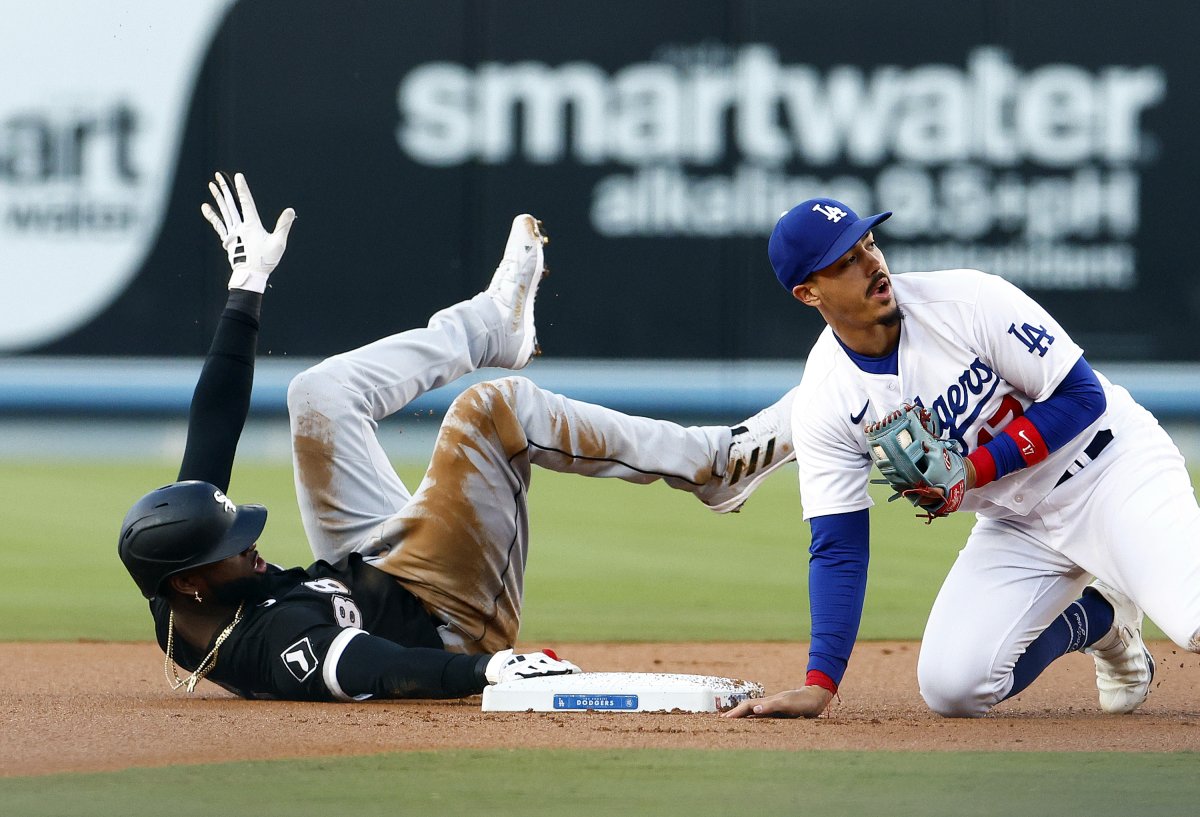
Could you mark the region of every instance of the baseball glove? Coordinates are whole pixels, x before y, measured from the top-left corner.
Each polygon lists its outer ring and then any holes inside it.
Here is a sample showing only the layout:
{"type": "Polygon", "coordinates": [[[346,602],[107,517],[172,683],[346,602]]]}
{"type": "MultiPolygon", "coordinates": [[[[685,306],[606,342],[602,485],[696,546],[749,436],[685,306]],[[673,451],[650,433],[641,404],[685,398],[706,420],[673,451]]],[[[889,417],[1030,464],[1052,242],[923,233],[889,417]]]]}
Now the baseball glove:
{"type": "Polygon", "coordinates": [[[922,511],[927,524],[935,518],[949,515],[960,507],[966,490],[966,470],[958,441],[939,439],[940,427],[936,416],[922,406],[906,405],[864,428],[871,456],[885,479],[871,482],[890,485],[898,492],[890,497],[889,502],[902,496],[922,511]]]}

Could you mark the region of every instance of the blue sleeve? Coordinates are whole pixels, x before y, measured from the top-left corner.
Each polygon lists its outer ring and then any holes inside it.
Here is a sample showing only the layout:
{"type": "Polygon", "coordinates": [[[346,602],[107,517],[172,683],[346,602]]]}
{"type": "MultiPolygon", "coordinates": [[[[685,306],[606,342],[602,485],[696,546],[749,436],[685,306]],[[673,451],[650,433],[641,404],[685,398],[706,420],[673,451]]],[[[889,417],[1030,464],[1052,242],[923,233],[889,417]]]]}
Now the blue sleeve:
{"type": "MultiPolygon", "coordinates": [[[[1106,409],[1106,400],[1102,385],[1085,359],[1081,357],[1046,400],[1031,405],[1024,415],[1040,434],[1051,454],[1077,436],[1100,417],[1106,409]]],[[[1026,466],[1016,443],[1009,435],[1001,434],[984,446],[991,454],[996,464],[996,479],[1026,466]]]]}
{"type": "Polygon", "coordinates": [[[815,517],[810,520],[812,542],[810,547],[809,588],[812,633],[808,670],[820,670],[840,685],[858,633],[865,595],[869,550],[869,518],[867,508],[859,511],[815,517]]]}

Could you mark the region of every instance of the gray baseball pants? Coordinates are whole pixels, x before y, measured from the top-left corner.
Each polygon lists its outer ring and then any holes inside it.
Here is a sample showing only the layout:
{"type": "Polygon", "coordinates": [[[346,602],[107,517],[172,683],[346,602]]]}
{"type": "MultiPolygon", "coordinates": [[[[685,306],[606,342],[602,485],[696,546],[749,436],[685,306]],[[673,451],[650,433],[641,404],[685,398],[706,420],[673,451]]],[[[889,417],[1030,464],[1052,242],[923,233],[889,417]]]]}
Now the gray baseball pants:
{"type": "Polygon", "coordinates": [[[400,333],[326,360],[294,378],[288,392],[296,490],[303,523],[315,558],[334,561],[357,551],[371,558],[374,566],[394,576],[444,623],[439,632],[447,649],[464,652],[494,652],[512,646],[518,634],[528,542],[527,496],[533,463],[555,471],[649,483],[661,479],[676,489],[691,490],[707,482],[731,441],[727,427],[685,427],[669,422],[632,416],[551,393],[518,376],[469,386],[450,406],[439,432],[428,470],[415,492],[403,485],[376,436],[377,424],[423,393],[487,365],[510,339],[490,298],[483,294],[434,314],[427,327],[400,333]]]}

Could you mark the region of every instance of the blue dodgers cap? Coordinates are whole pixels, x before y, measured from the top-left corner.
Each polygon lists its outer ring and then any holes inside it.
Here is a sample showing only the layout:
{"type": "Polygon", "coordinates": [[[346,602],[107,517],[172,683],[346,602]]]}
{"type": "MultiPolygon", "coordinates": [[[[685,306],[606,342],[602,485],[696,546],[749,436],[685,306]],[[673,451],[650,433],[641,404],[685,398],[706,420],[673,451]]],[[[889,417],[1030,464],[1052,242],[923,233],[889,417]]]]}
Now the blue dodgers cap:
{"type": "Polygon", "coordinates": [[[768,246],[768,254],[775,273],[781,284],[789,291],[806,280],[811,274],[832,264],[849,250],[869,231],[892,215],[890,211],[860,219],[847,205],[833,199],[817,198],[804,201],[782,215],[772,231],[768,246]]]}

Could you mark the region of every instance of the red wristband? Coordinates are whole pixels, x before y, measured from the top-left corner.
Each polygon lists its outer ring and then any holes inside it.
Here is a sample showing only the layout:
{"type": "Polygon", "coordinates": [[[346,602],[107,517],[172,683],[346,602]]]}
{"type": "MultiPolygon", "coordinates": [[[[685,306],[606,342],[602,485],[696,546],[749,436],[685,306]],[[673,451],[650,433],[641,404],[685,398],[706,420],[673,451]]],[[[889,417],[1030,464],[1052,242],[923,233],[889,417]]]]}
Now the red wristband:
{"type": "Polygon", "coordinates": [[[1005,427],[1002,433],[1010,437],[1017,445],[1020,454],[1026,466],[1031,466],[1044,460],[1049,454],[1048,448],[1039,431],[1027,417],[1022,416],[1014,420],[1005,427]]]}
{"type": "Polygon", "coordinates": [[[989,483],[995,479],[997,470],[994,457],[988,449],[981,446],[967,455],[967,459],[971,462],[975,470],[975,482],[972,488],[977,488],[989,483]]]}
{"type": "Polygon", "coordinates": [[[819,670],[809,670],[806,675],[805,686],[818,686],[828,691],[833,695],[837,694],[838,685],[826,674],[819,670]]]}

